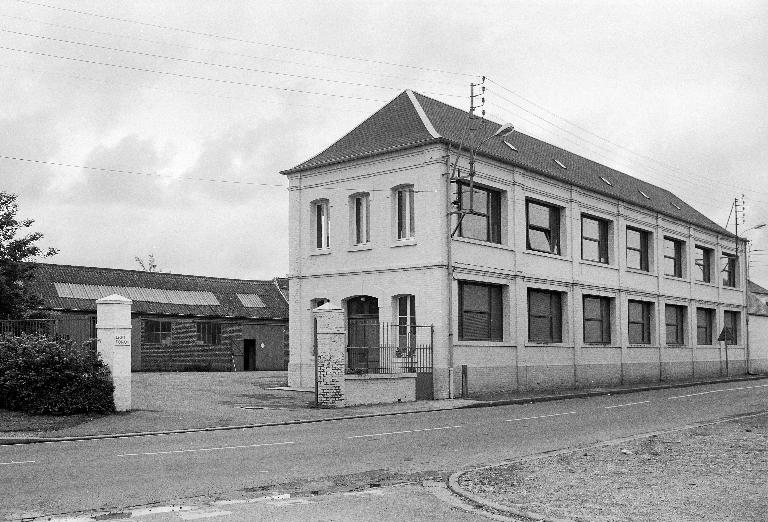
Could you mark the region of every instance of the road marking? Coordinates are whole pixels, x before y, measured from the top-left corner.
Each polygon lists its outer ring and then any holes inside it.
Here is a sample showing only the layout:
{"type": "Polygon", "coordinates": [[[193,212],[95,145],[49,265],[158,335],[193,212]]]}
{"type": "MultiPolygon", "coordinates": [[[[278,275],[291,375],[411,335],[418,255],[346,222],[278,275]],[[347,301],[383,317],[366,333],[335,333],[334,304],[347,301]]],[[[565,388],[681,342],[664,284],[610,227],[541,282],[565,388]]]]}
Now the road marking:
{"type": "Polygon", "coordinates": [[[642,404],[646,404],[652,402],[649,400],[645,400],[647,401],[642,401],[623,404],[608,406],[605,407],[605,409],[609,409],[623,407],[642,404]]]}
{"type": "Polygon", "coordinates": [[[684,398],[702,395],[723,392],[744,390],[756,388],[768,387],[768,384],[764,385],[759,385],[743,387],[739,387],[726,389],[720,389],[701,392],[690,394],[668,397],[668,400],[684,398]]]}
{"type": "Polygon", "coordinates": [[[191,449],[176,450],[153,452],[132,453],[116,455],[119,457],[136,456],[149,456],[170,454],[189,453],[198,452],[215,451],[233,449],[241,449],[261,447],[285,445],[294,444],[295,443],[291,441],[287,442],[267,443],[248,445],[227,446],[191,449]]]}
{"type": "Polygon", "coordinates": [[[348,436],[347,439],[352,439],[373,437],[382,436],[404,434],[443,430],[450,429],[463,428],[463,426],[457,425],[455,426],[448,426],[432,428],[428,428],[411,430],[406,430],[394,432],[385,432],[373,434],[367,434],[351,436],[348,436]]]}
{"type": "Polygon", "coordinates": [[[179,517],[184,520],[193,520],[223,516],[232,514],[232,512],[226,511],[211,511],[203,512],[189,511],[191,512],[180,513],[179,517]]]}
{"type": "Polygon", "coordinates": [[[569,412],[544,415],[531,417],[521,418],[510,419],[506,419],[505,422],[509,422],[520,421],[540,419],[544,418],[560,416],[568,415],[577,413],[574,411],[569,412]]]}
{"type": "Polygon", "coordinates": [[[0,462],[0,465],[11,465],[24,464],[33,463],[36,461],[32,460],[27,460],[29,461],[16,461],[4,462],[0,462]]]}
{"type": "Polygon", "coordinates": [[[184,511],[190,511],[197,508],[193,506],[174,505],[170,506],[157,506],[146,508],[135,509],[130,512],[132,518],[137,517],[141,517],[156,514],[160,514],[184,511]]]}
{"type": "Polygon", "coordinates": [[[291,495],[288,493],[283,494],[278,494],[266,496],[247,499],[241,499],[225,500],[215,501],[210,504],[220,506],[228,505],[232,505],[250,503],[266,502],[270,501],[290,499],[291,495]]]}

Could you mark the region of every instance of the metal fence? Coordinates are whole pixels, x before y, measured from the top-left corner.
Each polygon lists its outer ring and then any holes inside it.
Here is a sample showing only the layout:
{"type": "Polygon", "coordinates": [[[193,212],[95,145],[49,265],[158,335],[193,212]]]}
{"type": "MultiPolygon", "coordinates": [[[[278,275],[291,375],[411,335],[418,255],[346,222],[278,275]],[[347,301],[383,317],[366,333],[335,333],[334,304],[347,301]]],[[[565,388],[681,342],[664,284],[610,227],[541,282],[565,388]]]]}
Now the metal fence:
{"type": "Polygon", "coordinates": [[[73,316],[39,319],[5,320],[0,320],[0,336],[42,335],[50,338],[71,340],[78,344],[89,343],[95,350],[96,344],[96,318],[92,316],[74,317],[73,316]]]}
{"type": "Polygon", "coordinates": [[[354,320],[350,319],[348,323],[348,333],[346,373],[351,374],[372,373],[377,374],[414,373],[432,373],[432,351],[434,332],[434,327],[430,325],[405,325],[354,320]]]}

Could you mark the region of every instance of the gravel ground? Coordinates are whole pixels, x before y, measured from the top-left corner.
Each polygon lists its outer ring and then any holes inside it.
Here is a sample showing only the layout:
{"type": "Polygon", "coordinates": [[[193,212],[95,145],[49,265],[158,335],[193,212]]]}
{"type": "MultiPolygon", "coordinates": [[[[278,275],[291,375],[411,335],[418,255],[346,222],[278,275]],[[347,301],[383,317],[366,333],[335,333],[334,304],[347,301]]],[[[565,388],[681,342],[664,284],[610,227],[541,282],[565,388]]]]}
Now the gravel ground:
{"type": "Polygon", "coordinates": [[[460,478],[459,483],[465,489],[487,500],[552,517],[583,521],[644,521],[653,520],[676,521],[768,521],[768,414],[731,422],[659,435],[633,441],[502,466],[471,471],[460,478]]]}

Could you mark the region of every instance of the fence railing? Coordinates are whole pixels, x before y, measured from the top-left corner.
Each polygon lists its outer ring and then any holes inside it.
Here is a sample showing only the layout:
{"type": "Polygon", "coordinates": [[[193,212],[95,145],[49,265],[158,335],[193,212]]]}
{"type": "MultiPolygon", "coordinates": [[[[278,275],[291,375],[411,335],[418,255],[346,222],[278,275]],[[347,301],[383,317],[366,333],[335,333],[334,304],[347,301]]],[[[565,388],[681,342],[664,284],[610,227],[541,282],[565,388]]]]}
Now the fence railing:
{"type": "Polygon", "coordinates": [[[89,341],[94,349],[96,347],[96,318],[89,316],[85,317],[63,317],[40,319],[0,320],[0,336],[43,335],[51,338],[71,340],[79,344],[89,341]]]}
{"type": "Polygon", "coordinates": [[[430,325],[422,325],[396,324],[349,320],[346,365],[346,373],[351,374],[372,373],[377,374],[414,373],[432,373],[432,354],[434,327],[430,325]]]}

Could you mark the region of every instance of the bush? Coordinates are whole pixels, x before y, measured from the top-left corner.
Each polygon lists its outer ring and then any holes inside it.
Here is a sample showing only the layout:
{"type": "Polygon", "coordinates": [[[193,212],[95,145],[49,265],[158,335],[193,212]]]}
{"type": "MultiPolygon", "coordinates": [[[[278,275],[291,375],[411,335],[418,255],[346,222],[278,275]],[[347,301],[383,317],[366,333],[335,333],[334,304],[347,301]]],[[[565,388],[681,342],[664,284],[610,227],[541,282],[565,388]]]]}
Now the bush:
{"type": "Polygon", "coordinates": [[[89,343],[78,347],[73,341],[56,339],[35,335],[25,335],[17,337],[0,336],[0,408],[38,414],[109,413],[114,411],[113,393],[114,389],[110,371],[89,343]]]}

